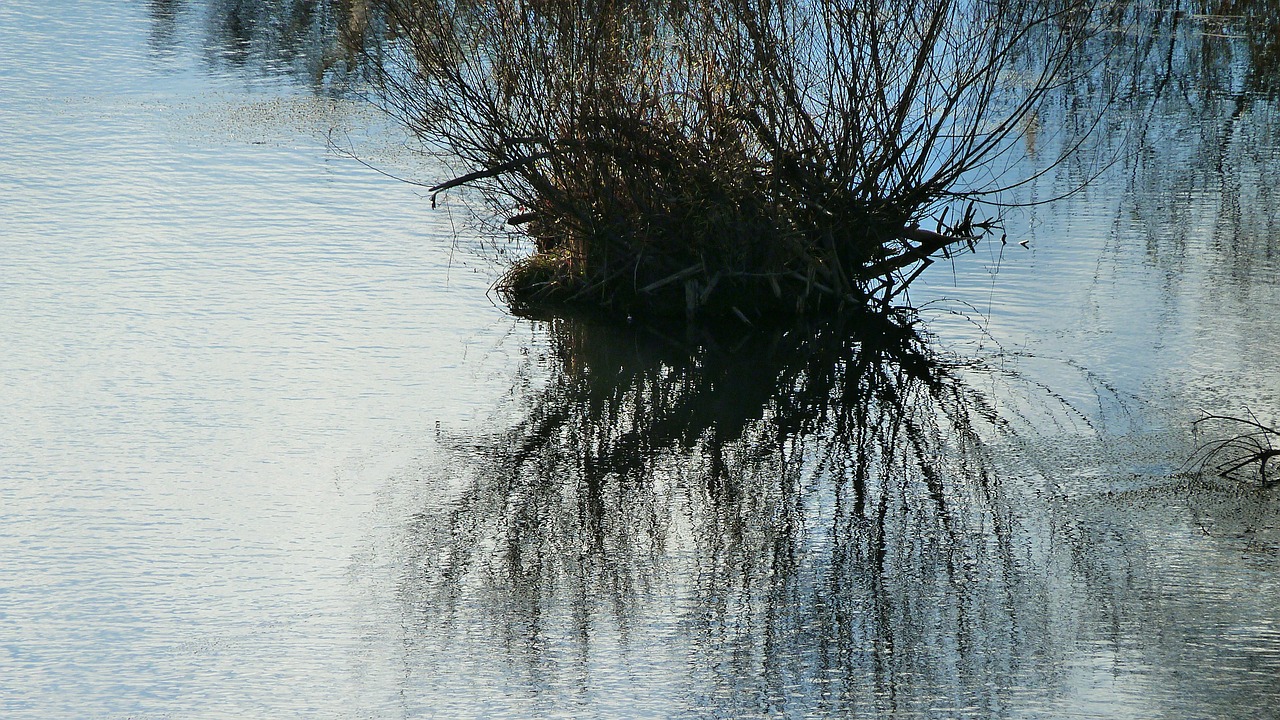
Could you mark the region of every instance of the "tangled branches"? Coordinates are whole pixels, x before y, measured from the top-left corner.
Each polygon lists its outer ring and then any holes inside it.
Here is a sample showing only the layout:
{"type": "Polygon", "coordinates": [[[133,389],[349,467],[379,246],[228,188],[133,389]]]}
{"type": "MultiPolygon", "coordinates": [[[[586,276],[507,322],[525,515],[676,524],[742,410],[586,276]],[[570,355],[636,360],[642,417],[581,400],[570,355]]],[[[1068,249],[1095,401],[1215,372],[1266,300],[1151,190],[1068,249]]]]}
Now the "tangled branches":
{"type": "Polygon", "coordinates": [[[572,301],[624,313],[754,317],[826,312],[895,298],[939,252],[998,230],[998,221],[977,216],[973,201],[1004,190],[993,165],[1010,153],[1022,122],[1073,72],[1094,15],[1093,0],[814,0],[625,2],[621,0],[384,0],[394,38],[382,60],[381,90],[387,107],[455,163],[459,176],[434,188],[438,192],[467,184],[534,240],[536,252],[513,267],[498,289],[517,308],[572,301]],[[961,208],[947,225],[944,209],[955,204],[961,208]]]}
{"type": "Polygon", "coordinates": [[[1227,430],[1233,433],[1201,444],[1192,458],[1202,471],[1211,471],[1225,478],[1243,479],[1256,474],[1261,486],[1268,487],[1280,483],[1280,436],[1280,430],[1262,423],[1250,413],[1249,418],[1223,415],[1207,415],[1193,423],[1198,433],[1206,425],[1227,430]]]}

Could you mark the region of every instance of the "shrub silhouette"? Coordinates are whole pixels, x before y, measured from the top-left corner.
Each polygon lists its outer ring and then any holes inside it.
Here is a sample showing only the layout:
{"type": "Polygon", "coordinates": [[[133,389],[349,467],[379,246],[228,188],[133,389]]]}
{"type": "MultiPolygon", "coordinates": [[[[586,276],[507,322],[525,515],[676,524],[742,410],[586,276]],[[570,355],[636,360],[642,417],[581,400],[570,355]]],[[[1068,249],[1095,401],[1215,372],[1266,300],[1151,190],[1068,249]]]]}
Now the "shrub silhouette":
{"type": "Polygon", "coordinates": [[[433,187],[435,192],[468,185],[535,241],[534,253],[511,268],[498,289],[517,310],[566,301],[632,314],[758,317],[828,312],[896,297],[937,252],[999,229],[996,221],[978,217],[973,201],[1004,190],[993,165],[1015,151],[1018,130],[1042,100],[1071,74],[1095,13],[1087,0],[767,0],[625,2],[621,0],[385,0],[387,27],[396,40],[382,48],[381,92],[387,107],[446,156],[462,162],[457,178],[433,187]]]}

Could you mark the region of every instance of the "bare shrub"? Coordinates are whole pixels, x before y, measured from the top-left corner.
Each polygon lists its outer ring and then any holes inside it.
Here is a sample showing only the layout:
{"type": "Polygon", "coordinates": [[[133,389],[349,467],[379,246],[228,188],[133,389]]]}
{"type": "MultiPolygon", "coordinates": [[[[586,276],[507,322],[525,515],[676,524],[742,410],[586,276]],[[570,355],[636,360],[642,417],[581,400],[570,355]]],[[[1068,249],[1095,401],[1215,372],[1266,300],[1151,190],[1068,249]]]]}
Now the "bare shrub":
{"type": "Polygon", "coordinates": [[[1209,471],[1227,479],[1247,479],[1255,474],[1261,487],[1270,487],[1280,482],[1280,429],[1263,424],[1250,412],[1248,417],[1208,414],[1195,422],[1195,430],[1213,435],[1198,447],[1191,461],[1203,472],[1209,471]]]}
{"type": "Polygon", "coordinates": [[[381,93],[388,108],[454,161],[460,176],[433,188],[438,192],[468,184],[536,241],[536,252],[514,266],[498,288],[517,309],[552,302],[579,302],[629,313],[756,316],[816,312],[893,299],[939,251],[998,229],[995,221],[979,217],[972,201],[1001,191],[1000,173],[991,169],[1016,149],[1016,134],[1041,100],[1080,67],[1077,53],[1097,19],[1089,0],[730,0],[726,2],[587,0],[384,0],[388,27],[397,39],[383,48],[381,93]]]}

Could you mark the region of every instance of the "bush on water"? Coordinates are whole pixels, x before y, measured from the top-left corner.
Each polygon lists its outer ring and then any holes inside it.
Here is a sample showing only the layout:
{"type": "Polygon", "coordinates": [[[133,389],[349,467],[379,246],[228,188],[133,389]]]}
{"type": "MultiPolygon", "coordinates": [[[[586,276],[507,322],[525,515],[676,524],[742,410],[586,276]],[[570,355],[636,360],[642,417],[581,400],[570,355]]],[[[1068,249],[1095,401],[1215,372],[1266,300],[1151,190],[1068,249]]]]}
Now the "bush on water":
{"type": "Polygon", "coordinates": [[[457,164],[458,176],[433,188],[435,194],[466,185],[479,193],[495,213],[532,240],[532,254],[513,263],[497,289],[516,311],[566,303],[592,306],[620,314],[736,317],[749,323],[767,316],[825,313],[894,300],[937,255],[1000,231],[998,219],[982,217],[975,202],[1007,190],[996,166],[1016,153],[1019,131],[1052,91],[1080,69],[1078,57],[1099,9],[1088,0],[657,0],[382,0],[389,41],[378,48],[381,98],[388,109],[457,164]]]}

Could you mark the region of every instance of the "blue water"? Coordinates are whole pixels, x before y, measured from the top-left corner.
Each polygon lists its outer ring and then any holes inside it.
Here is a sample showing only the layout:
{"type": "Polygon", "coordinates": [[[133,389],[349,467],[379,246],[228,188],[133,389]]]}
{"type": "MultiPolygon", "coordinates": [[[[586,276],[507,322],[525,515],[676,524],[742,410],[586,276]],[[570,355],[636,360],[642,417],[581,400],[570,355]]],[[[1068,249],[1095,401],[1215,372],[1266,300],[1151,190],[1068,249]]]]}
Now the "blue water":
{"type": "MultiPolygon", "coordinates": [[[[1275,491],[1188,473],[1192,422],[1203,410],[1280,416],[1280,271],[1270,190],[1280,159],[1276,102],[1259,96],[1237,117],[1166,104],[1150,139],[1154,160],[1119,165],[1088,190],[1056,204],[1009,212],[1009,240],[934,266],[912,294],[958,377],[1016,430],[987,427],[986,460],[960,460],[952,437],[934,439],[949,510],[936,512],[923,486],[889,472],[867,494],[889,508],[877,524],[842,510],[838,470],[819,462],[841,439],[824,433],[776,437],[770,407],[719,446],[711,430],[662,444],[644,419],[671,378],[689,378],[616,337],[512,318],[488,294],[504,244],[478,231],[461,196],[432,209],[420,189],[374,170],[429,183],[446,174],[336,76],[307,58],[249,43],[250,63],[215,35],[228,4],[5,1],[0,12],[0,716],[19,718],[762,717],[1270,717],[1280,700],[1280,500],[1275,491]],[[590,463],[622,446],[627,427],[642,427],[639,474],[590,463]],[[522,466],[506,453],[520,439],[534,449],[522,466]],[[1206,130],[1204,141],[1178,134],[1181,121],[1206,130]],[[631,366],[650,384],[608,378],[631,366]],[[735,496],[706,483],[713,475],[742,490],[735,496]]],[[[749,395],[751,362],[730,361],[725,399],[749,395]]],[[[1051,174],[1032,190],[1048,198],[1074,178],[1051,174]]]]}

